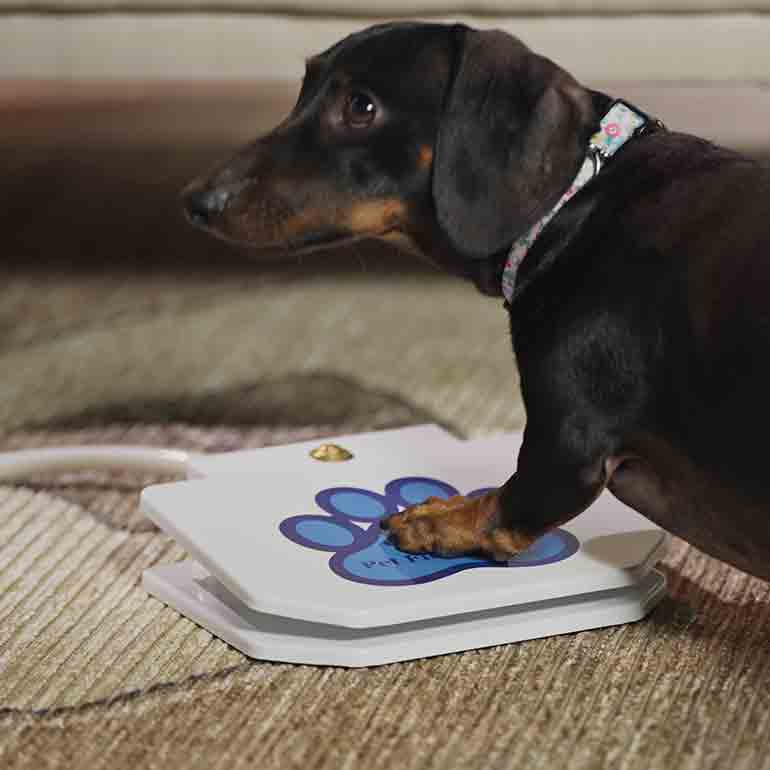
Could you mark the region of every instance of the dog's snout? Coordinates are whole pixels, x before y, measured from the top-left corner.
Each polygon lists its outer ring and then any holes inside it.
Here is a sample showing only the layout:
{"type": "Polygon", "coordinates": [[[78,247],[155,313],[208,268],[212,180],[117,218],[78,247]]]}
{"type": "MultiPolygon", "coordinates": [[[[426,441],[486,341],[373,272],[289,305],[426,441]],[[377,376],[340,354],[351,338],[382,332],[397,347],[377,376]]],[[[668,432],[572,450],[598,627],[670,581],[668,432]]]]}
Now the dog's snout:
{"type": "Polygon", "coordinates": [[[223,211],[230,197],[230,191],[226,189],[216,188],[205,188],[189,189],[183,193],[185,213],[194,225],[203,226],[208,224],[212,216],[223,211]]]}

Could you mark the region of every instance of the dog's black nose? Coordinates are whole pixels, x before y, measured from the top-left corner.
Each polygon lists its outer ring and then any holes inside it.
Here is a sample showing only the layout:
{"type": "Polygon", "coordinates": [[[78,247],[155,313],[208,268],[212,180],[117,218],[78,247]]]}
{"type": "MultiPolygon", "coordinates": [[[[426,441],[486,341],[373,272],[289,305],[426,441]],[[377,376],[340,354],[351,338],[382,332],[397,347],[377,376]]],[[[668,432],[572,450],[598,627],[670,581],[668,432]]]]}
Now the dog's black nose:
{"type": "Polygon", "coordinates": [[[225,207],[230,196],[230,192],[225,189],[216,188],[203,188],[188,190],[183,193],[184,207],[187,216],[192,223],[198,226],[204,226],[208,224],[212,215],[220,213],[225,207]]]}

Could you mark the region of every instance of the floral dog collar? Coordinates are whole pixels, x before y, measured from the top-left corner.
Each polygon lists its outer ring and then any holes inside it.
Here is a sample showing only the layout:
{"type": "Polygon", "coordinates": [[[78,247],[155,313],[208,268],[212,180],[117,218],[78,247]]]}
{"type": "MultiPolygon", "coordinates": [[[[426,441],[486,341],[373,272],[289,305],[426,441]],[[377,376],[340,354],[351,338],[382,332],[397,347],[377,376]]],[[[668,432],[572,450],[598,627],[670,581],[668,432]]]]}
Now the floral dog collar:
{"type": "Polygon", "coordinates": [[[513,299],[518,270],[533,243],[551,220],[568,201],[600,172],[603,163],[618,151],[628,140],[644,131],[650,123],[662,125],[639,110],[622,101],[616,100],[601,120],[599,131],[591,137],[586,157],[575,179],[551,211],[541,219],[526,233],[514,241],[507,258],[502,275],[502,292],[508,305],[513,299]]]}

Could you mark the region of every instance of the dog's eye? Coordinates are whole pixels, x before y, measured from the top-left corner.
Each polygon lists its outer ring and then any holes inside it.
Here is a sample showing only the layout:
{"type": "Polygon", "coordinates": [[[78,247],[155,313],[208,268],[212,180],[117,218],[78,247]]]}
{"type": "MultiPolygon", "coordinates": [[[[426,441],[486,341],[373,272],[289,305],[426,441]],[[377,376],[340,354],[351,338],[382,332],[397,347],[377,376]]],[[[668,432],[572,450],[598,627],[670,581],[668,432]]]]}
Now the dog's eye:
{"type": "Polygon", "coordinates": [[[368,95],[362,92],[354,92],[349,95],[344,108],[344,120],[346,124],[354,128],[365,128],[370,126],[373,122],[376,116],[377,110],[375,103],[368,95]]]}

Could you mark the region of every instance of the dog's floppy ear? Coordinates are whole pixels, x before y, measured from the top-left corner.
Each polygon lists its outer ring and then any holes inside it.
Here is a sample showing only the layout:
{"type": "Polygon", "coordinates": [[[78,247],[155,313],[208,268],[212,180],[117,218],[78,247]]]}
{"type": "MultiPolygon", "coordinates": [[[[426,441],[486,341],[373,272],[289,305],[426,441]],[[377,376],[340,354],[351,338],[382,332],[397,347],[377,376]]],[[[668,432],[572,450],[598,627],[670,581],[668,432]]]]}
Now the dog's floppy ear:
{"type": "Polygon", "coordinates": [[[499,30],[479,32],[458,24],[452,31],[456,40],[455,73],[449,88],[437,140],[433,182],[433,194],[439,224],[459,253],[472,258],[483,258],[506,248],[554,206],[573,180],[585,156],[588,140],[596,128],[590,95],[569,74],[549,60],[532,52],[519,40],[499,30]]]}

